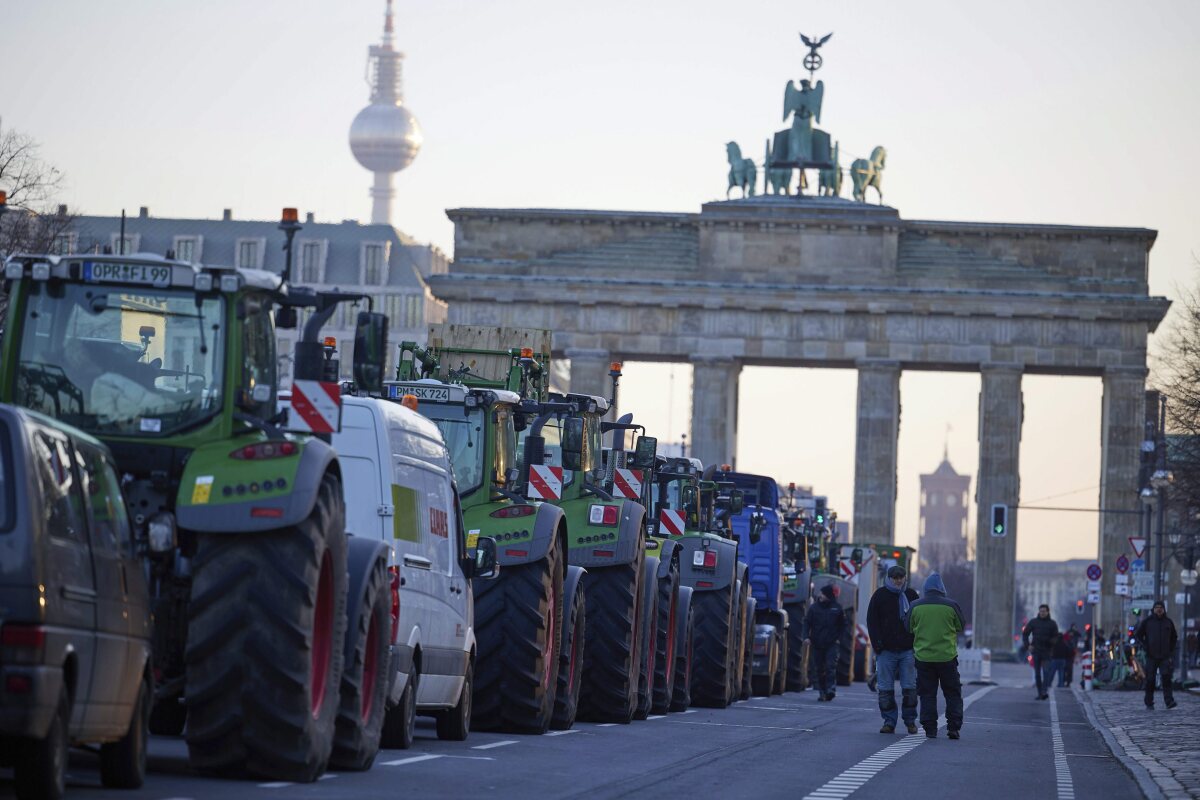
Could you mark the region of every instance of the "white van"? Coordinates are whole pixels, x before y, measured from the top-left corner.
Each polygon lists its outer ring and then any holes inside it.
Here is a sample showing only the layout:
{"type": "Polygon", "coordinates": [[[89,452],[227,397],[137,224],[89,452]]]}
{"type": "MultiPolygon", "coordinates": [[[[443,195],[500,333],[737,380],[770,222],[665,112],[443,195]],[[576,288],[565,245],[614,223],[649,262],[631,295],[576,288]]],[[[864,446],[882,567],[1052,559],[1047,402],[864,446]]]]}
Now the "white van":
{"type": "MultiPolygon", "coordinates": [[[[393,564],[389,569],[394,587],[398,584],[399,610],[393,612],[392,676],[381,747],[409,748],[416,714],[436,717],[438,738],[464,740],[469,730],[475,643],[471,578],[476,572],[476,562],[468,557],[449,454],[438,428],[432,421],[390,400],[344,395],[341,432],[332,436],[343,474],[347,533],[386,540],[394,549],[393,564]]],[[[481,541],[479,578],[494,572],[494,543],[481,541]]]]}

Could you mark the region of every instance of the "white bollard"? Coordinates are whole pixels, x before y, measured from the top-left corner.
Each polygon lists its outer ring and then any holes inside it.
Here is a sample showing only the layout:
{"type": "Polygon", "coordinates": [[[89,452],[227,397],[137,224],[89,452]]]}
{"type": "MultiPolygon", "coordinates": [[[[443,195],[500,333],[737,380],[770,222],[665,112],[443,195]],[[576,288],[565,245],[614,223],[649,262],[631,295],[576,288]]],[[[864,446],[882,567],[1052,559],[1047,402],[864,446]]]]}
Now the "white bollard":
{"type": "Polygon", "coordinates": [[[983,648],[981,651],[981,674],[980,681],[991,683],[991,652],[989,648],[983,648]]]}

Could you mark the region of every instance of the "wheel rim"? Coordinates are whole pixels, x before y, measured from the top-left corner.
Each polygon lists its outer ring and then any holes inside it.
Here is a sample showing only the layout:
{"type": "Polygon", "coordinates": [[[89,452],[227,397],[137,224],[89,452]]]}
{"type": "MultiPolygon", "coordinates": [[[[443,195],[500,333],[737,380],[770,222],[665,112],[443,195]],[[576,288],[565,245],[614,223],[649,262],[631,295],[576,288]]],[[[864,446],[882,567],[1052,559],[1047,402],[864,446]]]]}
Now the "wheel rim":
{"type": "Polygon", "coordinates": [[[314,619],[311,659],[312,684],[310,706],[313,719],[319,717],[324,702],[332,652],[333,582],[332,558],[329,552],[325,552],[322,559],[318,583],[314,619]]]}
{"type": "Polygon", "coordinates": [[[369,720],[374,702],[374,688],[377,676],[378,662],[377,656],[379,632],[375,614],[371,614],[369,628],[367,636],[367,650],[365,654],[362,683],[363,693],[361,718],[364,723],[369,720]]]}
{"type": "Polygon", "coordinates": [[[546,621],[546,637],[542,655],[543,663],[542,689],[548,689],[555,671],[555,665],[552,658],[556,632],[555,618],[556,604],[556,594],[553,577],[551,576],[548,593],[548,601],[546,621]]]}

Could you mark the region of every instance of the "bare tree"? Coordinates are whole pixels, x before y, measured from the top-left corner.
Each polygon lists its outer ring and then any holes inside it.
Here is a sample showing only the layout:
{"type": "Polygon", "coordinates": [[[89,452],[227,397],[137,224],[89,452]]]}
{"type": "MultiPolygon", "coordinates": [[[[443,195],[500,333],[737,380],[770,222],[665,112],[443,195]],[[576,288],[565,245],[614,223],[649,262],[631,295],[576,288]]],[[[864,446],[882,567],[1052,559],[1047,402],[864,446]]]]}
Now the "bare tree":
{"type": "Polygon", "coordinates": [[[1154,382],[1167,398],[1168,432],[1172,434],[1168,449],[1171,469],[1175,479],[1172,494],[1174,501],[1184,507],[1200,508],[1200,288],[1179,289],[1180,298],[1175,305],[1175,318],[1161,344],[1154,366],[1154,382]]]}
{"type": "Polygon", "coordinates": [[[8,211],[0,220],[0,256],[16,252],[49,252],[53,250],[57,237],[69,229],[75,217],[68,213],[65,206],[55,204],[55,200],[63,185],[64,176],[61,171],[41,158],[38,143],[31,137],[16,130],[6,130],[0,127],[0,189],[7,192],[8,211]]]}

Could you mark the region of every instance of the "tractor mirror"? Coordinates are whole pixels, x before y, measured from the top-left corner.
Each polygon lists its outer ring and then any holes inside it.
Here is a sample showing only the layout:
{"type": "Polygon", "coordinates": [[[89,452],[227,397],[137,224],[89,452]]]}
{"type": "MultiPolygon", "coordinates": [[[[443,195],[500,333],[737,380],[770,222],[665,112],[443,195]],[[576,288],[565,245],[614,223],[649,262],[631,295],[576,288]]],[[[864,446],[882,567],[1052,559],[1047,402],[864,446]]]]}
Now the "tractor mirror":
{"type": "Polygon", "coordinates": [[[288,330],[295,329],[298,324],[298,315],[296,309],[292,307],[279,307],[275,313],[275,325],[277,329],[284,330],[288,330]]]}
{"type": "Polygon", "coordinates": [[[730,490],[729,503],[729,507],[731,515],[739,515],[744,509],[744,491],[737,489],[730,490]]]}
{"type": "Polygon", "coordinates": [[[582,468],[584,440],[584,422],[582,418],[572,416],[564,421],[561,449],[562,453],[563,467],[571,470],[578,470],[582,468]]]}
{"type": "Polygon", "coordinates": [[[144,325],[139,328],[139,337],[145,340],[148,340],[154,337],[158,331],[152,326],[148,325],[144,325]]]}
{"type": "Polygon", "coordinates": [[[757,544],[761,539],[762,532],[768,523],[765,516],[762,512],[757,512],[752,515],[749,533],[749,539],[752,544],[757,544]]]}
{"type": "Polygon", "coordinates": [[[368,393],[381,393],[386,365],[388,318],[384,314],[368,312],[360,312],[357,318],[354,349],[353,372],[356,385],[359,389],[368,393]]]}
{"type": "Polygon", "coordinates": [[[693,511],[697,501],[697,490],[695,486],[690,484],[682,487],[680,492],[681,506],[686,510],[693,511]]]}
{"type": "Polygon", "coordinates": [[[475,558],[473,564],[473,577],[483,579],[495,579],[499,574],[499,567],[495,540],[489,537],[481,537],[477,540],[475,558]]]}
{"type": "Polygon", "coordinates": [[[641,436],[636,440],[633,461],[633,467],[637,469],[649,469],[653,467],[656,459],[657,441],[656,437],[641,436]]]}

